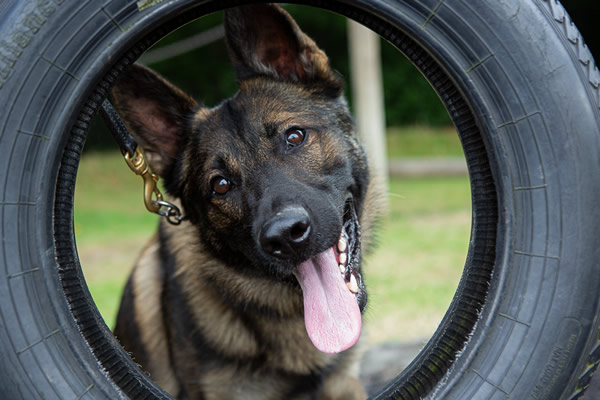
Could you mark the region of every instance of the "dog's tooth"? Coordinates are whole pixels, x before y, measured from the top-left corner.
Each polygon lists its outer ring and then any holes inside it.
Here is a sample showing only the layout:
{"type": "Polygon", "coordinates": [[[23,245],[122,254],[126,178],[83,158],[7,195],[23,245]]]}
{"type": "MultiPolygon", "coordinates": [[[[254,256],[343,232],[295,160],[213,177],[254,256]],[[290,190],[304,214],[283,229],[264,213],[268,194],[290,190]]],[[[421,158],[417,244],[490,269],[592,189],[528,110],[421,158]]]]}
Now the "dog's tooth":
{"type": "Polygon", "coordinates": [[[341,264],[339,264],[340,273],[343,274],[345,274],[345,269],[346,271],[345,265],[341,264]]]}
{"type": "Polygon", "coordinates": [[[346,251],[347,247],[347,243],[345,239],[345,238],[341,237],[337,244],[337,246],[339,251],[343,253],[344,252],[346,251]]]}
{"type": "Polygon", "coordinates": [[[355,276],[353,275],[355,274],[350,274],[350,280],[351,281],[347,282],[347,286],[350,291],[355,294],[357,294],[359,290],[358,284],[355,276]]]}
{"type": "Polygon", "coordinates": [[[345,253],[341,253],[339,256],[339,264],[345,266],[347,264],[348,258],[347,254],[345,253]]]}

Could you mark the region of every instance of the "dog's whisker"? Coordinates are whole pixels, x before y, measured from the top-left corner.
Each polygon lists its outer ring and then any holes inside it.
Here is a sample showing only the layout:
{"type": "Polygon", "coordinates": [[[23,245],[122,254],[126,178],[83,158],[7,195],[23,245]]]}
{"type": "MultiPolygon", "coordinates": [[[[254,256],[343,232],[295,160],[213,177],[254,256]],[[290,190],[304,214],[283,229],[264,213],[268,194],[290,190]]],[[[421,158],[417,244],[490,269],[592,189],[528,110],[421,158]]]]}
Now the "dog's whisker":
{"type": "Polygon", "coordinates": [[[387,191],[386,196],[391,197],[393,197],[403,199],[407,199],[407,196],[405,195],[400,194],[396,193],[388,192],[387,191]]]}

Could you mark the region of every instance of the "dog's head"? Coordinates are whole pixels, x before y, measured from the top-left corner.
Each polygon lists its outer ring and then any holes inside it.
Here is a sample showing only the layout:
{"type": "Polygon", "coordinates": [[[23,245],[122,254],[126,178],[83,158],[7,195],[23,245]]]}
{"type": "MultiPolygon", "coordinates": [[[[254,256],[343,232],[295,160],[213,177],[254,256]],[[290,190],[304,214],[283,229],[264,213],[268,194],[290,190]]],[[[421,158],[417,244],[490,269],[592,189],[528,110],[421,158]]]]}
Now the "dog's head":
{"type": "Polygon", "coordinates": [[[317,347],[326,352],[336,352],[353,345],[360,332],[360,314],[366,303],[366,293],[360,270],[360,220],[369,178],[365,155],[355,136],[353,122],[343,95],[343,82],[336,72],[331,69],[326,55],[297,25],[285,11],[274,5],[252,5],[225,11],[226,38],[239,83],[239,92],[214,108],[206,108],[150,70],[140,65],[133,65],[124,72],[113,92],[114,101],[125,122],[144,150],[154,171],[161,176],[170,195],[179,199],[190,222],[198,227],[198,231],[207,248],[224,261],[250,275],[259,275],[301,286],[304,294],[305,318],[309,335],[317,347]]]}

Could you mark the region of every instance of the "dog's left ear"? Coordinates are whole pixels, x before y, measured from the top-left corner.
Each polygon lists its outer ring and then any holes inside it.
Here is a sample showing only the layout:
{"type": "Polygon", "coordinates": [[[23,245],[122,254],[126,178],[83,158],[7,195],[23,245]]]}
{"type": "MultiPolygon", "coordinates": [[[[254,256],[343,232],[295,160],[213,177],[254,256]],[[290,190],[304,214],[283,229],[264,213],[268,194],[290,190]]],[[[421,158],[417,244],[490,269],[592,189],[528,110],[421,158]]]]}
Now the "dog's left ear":
{"type": "Polygon", "coordinates": [[[317,47],[313,40],[303,33],[290,15],[280,7],[274,4],[254,4],[225,10],[225,21],[226,37],[232,61],[240,82],[256,76],[267,76],[280,80],[310,84],[314,83],[326,88],[335,96],[341,95],[343,88],[343,79],[330,67],[328,57],[321,49],[317,47]]]}
{"type": "Polygon", "coordinates": [[[111,93],[116,107],[127,128],[144,151],[153,171],[163,178],[174,162],[183,141],[186,125],[197,106],[196,101],[155,72],[141,64],[131,64],[121,75],[111,93]]]}

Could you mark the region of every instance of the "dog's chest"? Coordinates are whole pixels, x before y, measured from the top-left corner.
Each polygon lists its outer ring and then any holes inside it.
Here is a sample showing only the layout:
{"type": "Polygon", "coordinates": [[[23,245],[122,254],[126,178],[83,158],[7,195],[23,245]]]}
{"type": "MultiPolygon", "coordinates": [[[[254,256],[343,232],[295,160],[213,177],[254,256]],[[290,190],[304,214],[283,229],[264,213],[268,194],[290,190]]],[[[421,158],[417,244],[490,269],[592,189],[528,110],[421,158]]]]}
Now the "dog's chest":
{"type": "MultiPolygon", "coordinates": [[[[194,339],[190,338],[175,349],[176,369],[182,379],[185,390],[190,398],[223,399],[273,399],[290,398],[291,393],[299,393],[297,399],[313,398],[304,391],[316,392],[320,390],[320,373],[324,370],[329,370],[340,357],[319,352],[308,339],[302,318],[276,320],[272,318],[245,315],[242,320],[232,326],[253,326],[254,331],[252,335],[247,332],[238,332],[243,344],[234,345],[236,352],[226,352],[222,343],[215,345],[212,350],[192,349],[194,339]],[[221,357],[217,359],[209,357],[209,352],[220,353],[221,357]],[[247,338],[253,336],[254,342],[247,338]]],[[[228,325],[233,321],[225,315],[228,325]]],[[[214,324],[223,323],[215,319],[214,324]]]]}
{"type": "Polygon", "coordinates": [[[335,356],[322,353],[316,349],[308,337],[302,317],[285,319],[275,321],[259,317],[258,319],[259,334],[263,343],[264,354],[268,365],[280,370],[298,374],[307,374],[326,367],[335,360],[335,356]]]}

